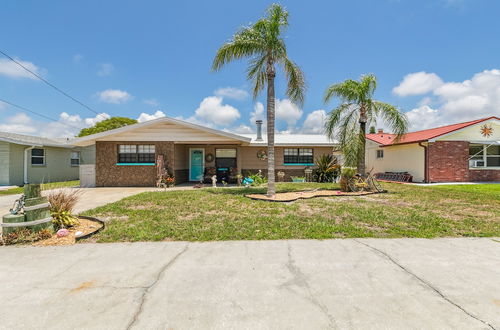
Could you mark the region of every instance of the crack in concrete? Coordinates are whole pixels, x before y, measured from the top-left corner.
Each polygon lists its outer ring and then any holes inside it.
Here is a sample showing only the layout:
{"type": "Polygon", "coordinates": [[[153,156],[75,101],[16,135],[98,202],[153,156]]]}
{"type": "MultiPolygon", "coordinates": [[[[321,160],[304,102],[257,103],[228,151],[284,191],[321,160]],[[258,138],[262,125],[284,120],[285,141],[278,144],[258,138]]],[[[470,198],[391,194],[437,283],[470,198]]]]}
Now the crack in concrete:
{"type": "MultiPolygon", "coordinates": [[[[296,265],[291,252],[291,246],[288,240],[287,242],[288,252],[288,260],[286,265],[293,278],[282,285],[289,289],[289,285],[296,285],[306,289],[308,293],[307,299],[314,305],[328,318],[329,324],[331,328],[338,328],[338,327],[332,315],[328,311],[327,307],[318,300],[314,294],[307,281],[306,276],[296,265]]],[[[292,289],[291,291],[295,293],[292,289]]]]}
{"type": "Polygon", "coordinates": [[[186,252],[189,246],[189,243],[187,243],[182,250],[175,255],[171,260],[161,267],[152,283],[144,288],[144,291],[140,299],[140,302],[138,307],[126,329],[131,329],[135,324],[138,320],[140,315],[143,311],[144,304],[148,295],[154,287],[160,280],[165,272],[173,265],[180,256],[186,252]]]}
{"type": "Polygon", "coordinates": [[[430,283],[417,275],[402,265],[393,258],[390,255],[383,251],[366,243],[360,241],[356,239],[353,239],[354,241],[367,247],[374,251],[380,255],[381,255],[401,269],[408,274],[417,280],[426,287],[430,289],[446,301],[457,308],[470,317],[482,323],[492,329],[495,330],[495,328],[488,322],[483,320],[469,312],[465,308],[461,306],[457,303],[452,300],[439,290],[430,283]]]}

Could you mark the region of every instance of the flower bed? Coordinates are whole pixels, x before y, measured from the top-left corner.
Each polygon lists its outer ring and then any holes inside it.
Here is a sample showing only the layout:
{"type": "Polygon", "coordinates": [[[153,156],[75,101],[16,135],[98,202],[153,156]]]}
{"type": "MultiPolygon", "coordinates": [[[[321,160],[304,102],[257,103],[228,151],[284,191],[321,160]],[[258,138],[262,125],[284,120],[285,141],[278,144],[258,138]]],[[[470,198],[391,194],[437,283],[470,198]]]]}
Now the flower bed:
{"type": "Polygon", "coordinates": [[[310,191],[289,192],[277,193],[273,198],[269,197],[265,194],[250,194],[244,195],[251,199],[258,200],[274,202],[291,202],[300,199],[306,199],[318,197],[348,196],[360,196],[373,194],[376,192],[342,192],[338,190],[308,190],[310,191]]]}

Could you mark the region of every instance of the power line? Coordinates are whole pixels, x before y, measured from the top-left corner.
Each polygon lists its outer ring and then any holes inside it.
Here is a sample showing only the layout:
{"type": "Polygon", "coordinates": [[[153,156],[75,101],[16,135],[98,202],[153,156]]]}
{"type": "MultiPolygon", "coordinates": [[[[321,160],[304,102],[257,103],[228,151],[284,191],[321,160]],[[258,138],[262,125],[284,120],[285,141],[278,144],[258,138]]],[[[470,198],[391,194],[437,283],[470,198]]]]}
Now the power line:
{"type": "Polygon", "coordinates": [[[0,53],[21,67],[25,70],[45,83],[54,89],[87,109],[92,112],[96,114],[100,114],[98,112],[94,110],[90,107],[85,104],[57,87],[36,73],[32,71],[18,61],[1,50],[0,49],[0,53]]]}
{"type": "Polygon", "coordinates": [[[69,127],[75,129],[81,130],[81,127],[78,127],[74,126],[61,122],[60,121],[45,115],[41,114],[37,112],[21,106],[5,100],[0,98],[0,102],[2,102],[11,106],[15,107],[19,109],[33,114],[41,117],[58,123],[69,127]]]}

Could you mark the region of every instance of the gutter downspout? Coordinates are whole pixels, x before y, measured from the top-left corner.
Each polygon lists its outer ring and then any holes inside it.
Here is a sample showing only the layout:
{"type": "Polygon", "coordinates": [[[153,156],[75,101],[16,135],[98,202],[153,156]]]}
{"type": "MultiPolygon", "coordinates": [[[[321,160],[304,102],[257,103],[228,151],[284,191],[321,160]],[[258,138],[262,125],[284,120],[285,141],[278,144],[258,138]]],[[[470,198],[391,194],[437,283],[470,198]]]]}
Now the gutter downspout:
{"type": "Polygon", "coordinates": [[[425,183],[429,183],[428,176],[428,146],[423,145],[422,142],[419,142],[418,145],[423,148],[424,148],[424,181],[425,183]]]}
{"type": "Polygon", "coordinates": [[[35,146],[31,146],[24,149],[24,158],[23,171],[24,176],[23,180],[24,184],[28,184],[28,163],[29,159],[28,152],[29,151],[35,148],[35,146]]]}

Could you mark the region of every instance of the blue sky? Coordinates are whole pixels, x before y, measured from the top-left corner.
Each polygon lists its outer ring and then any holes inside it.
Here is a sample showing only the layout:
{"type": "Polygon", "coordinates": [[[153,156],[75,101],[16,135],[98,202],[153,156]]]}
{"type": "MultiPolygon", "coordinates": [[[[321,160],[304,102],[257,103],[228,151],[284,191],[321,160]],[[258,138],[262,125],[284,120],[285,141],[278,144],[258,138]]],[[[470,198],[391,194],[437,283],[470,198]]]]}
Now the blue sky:
{"type": "MultiPolygon", "coordinates": [[[[210,66],[217,49],[240,27],[259,18],[273,1],[79,1],[2,1],[0,5],[1,49],[42,75],[51,82],[104,115],[98,116],[63,96],[36,79],[32,79],[5,58],[0,58],[0,97],[59,120],[55,124],[0,103],[0,129],[35,135],[60,136],[73,134],[75,130],[67,126],[84,127],[108,116],[125,116],[144,120],[163,114],[215,127],[245,132],[254,129],[251,121],[262,115],[260,102],[265,104],[264,94],[256,101],[244,94],[250,90],[245,77],[246,61],[231,64],[218,73],[210,72],[210,66]]],[[[365,0],[348,1],[281,1],[290,13],[290,26],[286,33],[289,56],[305,71],[308,89],[304,106],[299,108],[285,100],[283,79],[277,79],[277,96],[280,100],[277,126],[280,131],[319,133],[324,116],[335,104],[324,106],[322,96],[327,85],[374,72],[379,81],[376,97],[401,107],[408,115],[415,129],[500,114],[500,44],[498,35],[500,2],[493,0],[365,0]]]]}

